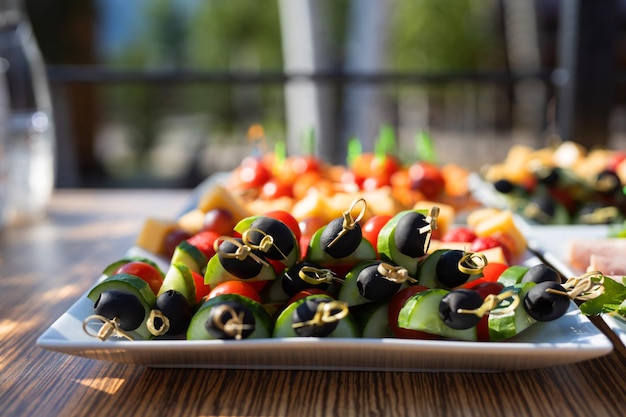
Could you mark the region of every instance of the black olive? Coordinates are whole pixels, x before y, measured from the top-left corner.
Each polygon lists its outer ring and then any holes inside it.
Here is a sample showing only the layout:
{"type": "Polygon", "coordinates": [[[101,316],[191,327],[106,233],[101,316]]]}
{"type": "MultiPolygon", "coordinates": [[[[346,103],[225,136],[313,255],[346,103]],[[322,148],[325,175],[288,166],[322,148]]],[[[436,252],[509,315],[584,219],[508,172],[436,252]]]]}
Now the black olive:
{"type": "Polygon", "coordinates": [[[355,251],[362,241],[362,231],[359,223],[355,223],[352,229],[343,229],[344,218],[340,217],[333,220],[326,225],[320,237],[320,242],[323,249],[327,254],[334,258],[338,259],[346,257],[355,251]]]}
{"type": "MultiPolygon", "coordinates": [[[[248,279],[257,276],[260,272],[263,265],[249,255],[243,259],[239,259],[226,255],[229,254],[234,254],[244,242],[239,238],[234,239],[239,242],[239,246],[230,241],[225,240],[220,243],[217,253],[219,260],[224,269],[233,275],[241,279],[248,279]]],[[[263,260],[262,254],[257,251],[252,252],[263,260]]]]}
{"type": "MultiPolygon", "coordinates": [[[[155,309],[160,310],[163,315],[169,320],[169,328],[165,335],[171,336],[178,335],[186,331],[192,316],[192,310],[183,294],[175,290],[168,290],[158,296],[155,305],[155,309]]],[[[161,323],[155,323],[155,328],[160,328],[161,323]]],[[[155,320],[162,320],[159,318],[155,318],[155,320]]]]}
{"type": "Polygon", "coordinates": [[[438,282],[446,288],[453,288],[463,284],[469,279],[470,274],[463,272],[459,269],[459,261],[465,256],[466,252],[459,250],[448,250],[441,255],[436,264],[436,277],[438,282]]]}
{"type": "Polygon", "coordinates": [[[538,282],[549,281],[559,283],[561,282],[561,278],[557,271],[551,268],[544,264],[538,264],[531,267],[524,275],[521,281],[522,283],[531,282],[540,283],[538,282]]]}
{"type": "Polygon", "coordinates": [[[315,316],[320,305],[329,301],[329,300],[321,298],[307,298],[292,312],[292,322],[293,328],[296,334],[301,337],[325,337],[329,335],[335,330],[338,325],[338,320],[328,322],[310,323],[301,326],[297,326],[298,324],[310,322],[315,316]]]}
{"type": "Polygon", "coordinates": [[[116,317],[119,321],[119,326],[122,330],[129,331],[137,329],[143,323],[146,312],[144,307],[139,298],[134,294],[126,291],[114,290],[105,290],[99,296],[94,305],[94,312],[97,314],[112,320],[116,317]]]}
{"type": "Polygon", "coordinates": [[[536,320],[542,322],[551,321],[559,318],[565,314],[568,310],[570,305],[570,300],[568,296],[564,295],[556,294],[546,291],[548,289],[553,289],[558,291],[565,292],[564,288],[560,284],[550,281],[545,281],[537,284],[529,290],[524,299],[523,303],[524,307],[528,314],[536,320]]]}
{"type": "Polygon", "coordinates": [[[514,183],[508,180],[504,179],[501,179],[493,183],[495,190],[501,193],[506,194],[512,193],[517,187],[514,183]]]}
{"type": "Polygon", "coordinates": [[[402,283],[392,281],[380,273],[378,270],[379,263],[367,266],[361,270],[357,276],[357,287],[361,296],[371,301],[378,301],[390,299],[399,289],[402,283]]]}
{"type": "Polygon", "coordinates": [[[404,215],[398,222],[394,231],[394,243],[399,252],[413,258],[424,256],[426,254],[430,240],[431,231],[430,230],[430,224],[426,219],[426,215],[413,211],[404,215]]]}
{"type": "Polygon", "coordinates": [[[483,299],[478,292],[470,289],[460,289],[451,291],[443,297],[439,305],[439,316],[444,323],[451,328],[459,330],[470,328],[478,324],[481,319],[478,315],[472,313],[458,312],[459,309],[474,310],[480,307],[483,303],[483,299]]]}
{"type": "Polygon", "coordinates": [[[256,320],[253,313],[244,303],[233,300],[229,300],[212,307],[204,327],[208,333],[219,339],[244,339],[250,336],[254,332],[256,320]]]}
{"type": "Polygon", "coordinates": [[[267,258],[275,260],[281,260],[286,259],[296,246],[296,241],[292,231],[286,224],[279,220],[269,217],[262,216],[253,221],[247,234],[247,238],[250,243],[254,245],[259,245],[265,236],[271,236],[273,240],[273,244],[265,254],[267,258]]]}
{"type": "Polygon", "coordinates": [[[622,186],[621,179],[614,171],[606,169],[597,174],[595,181],[593,185],[594,189],[598,192],[605,195],[613,195],[621,192],[622,186]]]}
{"type": "Polygon", "coordinates": [[[556,206],[557,202],[553,199],[547,196],[540,196],[532,199],[526,206],[522,212],[525,216],[542,224],[547,224],[551,222],[555,215],[557,210],[556,206]]]}
{"type": "Polygon", "coordinates": [[[535,176],[538,182],[545,185],[550,186],[556,186],[559,182],[561,178],[561,171],[557,168],[551,168],[545,167],[540,169],[535,172],[535,176]]]}
{"type": "MultiPolygon", "coordinates": [[[[307,261],[303,261],[286,270],[283,274],[281,284],[284,291],[290,297],[303,290],[310,288],[316,288],[325,290],[329,287],[329,282],[323,281],[321,280],[316,283],[304,281],[300,276],[300,272],[303,267],[311,267],[320,270],[324,269],[319,265],[307,261]]],[[[311,275],[303,271],[304,275],[311,275]]]]}

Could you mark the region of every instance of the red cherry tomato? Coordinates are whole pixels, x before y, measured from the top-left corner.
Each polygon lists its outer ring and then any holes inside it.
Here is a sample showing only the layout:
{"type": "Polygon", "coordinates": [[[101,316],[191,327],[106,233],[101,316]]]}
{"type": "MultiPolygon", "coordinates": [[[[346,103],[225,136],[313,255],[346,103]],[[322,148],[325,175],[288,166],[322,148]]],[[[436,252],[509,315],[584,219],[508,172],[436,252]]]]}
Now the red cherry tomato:
{"type": "Polygon", "coordinates": [[[233,280],[220,283],[213,288],[208,295],[207,298],[210,299],[218,295],[227,294],[236,294],[240,295],[245,296],[261,304],[261,298],[257,290],[247,282],[233,280]]]}
{"type": "Polygon", "coordinates": [[[115,272],[116,274],[123,273],[129,274],[137,277],[148,283],[153,292],[157,294],[163,281],[163,276],[160,271],[149,263],[138,261],[132,261],[120,266],[115,272]]]}
{"type": "Polygon", "coordinates": [[[204,253],[209,260],[216,252],[214,247],[214,243],[221,235],[212,231],[202,231],[187,239],[187,242],[194,246],[204,253]]]}
{"type": "Polygon", "coordinates": [[[247,188],[255,188],[260,187],[271,178],[271,173],[260,158],[246,157],[241,163],[240,167],[236,170],[240,183],[247,188]]]}
{"type": "Polygon", "coordinates": [[[436,165],[421,161],[410,166],[408,170],[411,185],[411,189],[418,190],[423,193],[425,197],[432,200],[439,196],[444,191],[445,185],[445,180],[440,170],[436,165]]]}
{"type": "Polygon", "coordinates": [[[261,191],[260,198],[267,200],[277,199],[283,197],[293,197],[293,189],[292,185],[280,180],[274,179],[270,179],[262,185],[261,191]]]}
{"type": "MultiPolygon", "coordinates": [[[[488,295],[495,294],[499,294],[504,287],[501,283],[497,282],[482,282],[471,288],[478,292],[484,300],[488,295]]],[[[489,317],[489,314],[485,314],[477,324],[477,341],[490,341],[489,330],[489,325],[488,321],[489,317]]]]}
{"type": "Polygon", "coordinates": [[[204,276],[192,270],[192,275],[194,279],[196,291],[196,304],[199,304],[205,296],[209,294],[211,290],[210,286],[204,283],[204,276]]]}
{"type": "Polygon", "coordinates": [[[392,216],[388,215],[374,215],[364,223],[362,227],[362,234],[364,238],[370,242],[375,249],[377,248],[377,242],[379,233],[383,226],[390,220],[392,216]]]}
{"type": "Polygon", "coordinates": [[[290,166],[295,175],[301,175],[308,172],[319,172],[321,164],[319,160],[315,157],[308,155],[310,156],[300,156],[294,157],[290,159],[290,166]]]}
{"type": "Polygon", "coordinates": [[[449,230],[442,236],[440,240],[444,242],[473,242],[477,237],[475,233],[471,228],[459,226],[449,230]]]}
{"type": "Polygon", "coordinates": [[[268,212],[264,213],[265,216],[273,218],[283,222],[285,224],[286,224],[293,233],[296,238],[296,241],[299,241],[301,236],[301,230],[298,222],[292,214],[286,211],[282,210],[273,210],[268,212]]]}
{"type": "Polygon", "coordinates": [[[510,266],[503,263],[490,262],[483,268],[482,273],[483,276],[467,283],[462,286],[464,288],[473,288],[483,283],[495,283],[498,279],[504,270],[505,270],[510,266]]]}
{"type": "Polygon", "coordinates": [[[409,339],[426,339],[431,340],[438,339],[441,337],[426,332],[398,327],[398,317],[401,309],[409,298],[418,293],[427,290],[427,287],[419,285],[413,285],[403,289],[394,295],[390,303],[388,311],[388,317],[389,325],[393,335],[398,338],[409,339]]]}

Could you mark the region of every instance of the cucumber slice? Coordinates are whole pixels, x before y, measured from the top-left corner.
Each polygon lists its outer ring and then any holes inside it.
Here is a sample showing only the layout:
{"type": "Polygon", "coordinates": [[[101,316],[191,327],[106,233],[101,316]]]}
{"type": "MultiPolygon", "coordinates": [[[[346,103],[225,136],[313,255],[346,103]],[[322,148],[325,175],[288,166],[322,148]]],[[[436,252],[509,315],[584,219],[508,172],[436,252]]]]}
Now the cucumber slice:
{"type": "MultiPolygon", "coordinates": [[[[277,338],[292,337],[299,337],[292,327],[292,315],[295,309],[307,299],[316,298],[330,301],[334,298],[325,295],[315,294],[300,299],[287,306],[279,315],[275,322],[273,334],[273,337],[277,338]]],[[[361,336],[357,325],[351,315],[349,315],[341,320],[340,320],[336,328],[326,337],[341,338],[356,338],[361,336]]]]}
{"type": "Polygon", "coordinates": [[[388,311],[390,302],[378,302],[376,303],[370,303],[359,306],[352,310],[351,311],[361,332],[361,336],[364,338],[382,338],[393,337],[391,329],[389,325],[388,316],[388,311]]]}
{"type": "Polygon", "coordinates": [[[105,267],[102,273],[107,276],[113,275],[121,266],[131,262],[142,262],[147,263],[151,265],[157,269],[161,274],[162,276],[166,275],[157,263],[151,259],[145,257],[139,256],[132,256],[130,257],[126,257],[118,260],[112,263],[105,267]]]}
{"type": "Polygon", "coordinates": [[[418,212],[427,215],[429,211],[425,210],[404,210],[393,216],[383,227],[379,233],[377,243],[377,248],[380,258],[406,268],[411,276],[415,276],[418,266],[420,258],[414,258],[400,252],[395,245],[395,228],[403,216],[411,212],[418,212]]]}
{"type": "Polygon", "coordinates": [[[260,215],[253,215],[245,218],[241,220],[234,226],[233,230],[239,233],[239,234],[243,234],[244,231],[249,229],[251,224],[257,219],[262,216],[260,215]]]}
{"type": "Polygon", "coordinates": [[[151,339],[153,337],[148,330],[146,323],[152,309],[156,302],[156,297],[150,287],[146,282],[135,276],[128,274],[114,274],[101,281],[88,292],[87,297],[94,303],[96,302],[103,291],[114,290],[129,292],[137,296],[144,308],[145,312],[144,319],[140,327],[129,333],[135,337],[145,340],[151,339]]]}
{"type": "Polygon", "coordinates": [[[317,264],[323,267],[335,266],[354,265],[362,261],[376,259],[377,257],[376,251],[370,242],[363,237],[359,245],[352,254],[346,257],[337,259],[327,254],[323,249],[321,243],[321,236],[325,227],[322,227],[315,232],[310,241],[306,256],[306,260],[317,264]]]}
{"type": "MultiPolygon", "coordinates": [[[[295,244],[293,249],[286,256],[286,258],[278,261],[287,267],[291,267],[299,260],[301,252],[300,250],[299,243],[296,238],[292,231],[293,240],[295,244]]],[[[264,216],[260,215],[254,215],[245,218],[241,220],[235,225],[233,230],[241,234],[248,230],[255,221],[264,216]]]]}
{"type": "Polygon", "coordinates": [[[505,288],[513,286],[516,284],[520,283],[523,277],[530,268],[528,266],[518,265],[513,265],[505,269],[499,277],[497,281],[502,284],[505,288]]]}
{"type": "Polygon", "coordinates": [[[477,331],[476,326],[467,329],[459,330],[448,327],[439,316],[439,305],[444,296],[449,292],[449,290],[433,288],[416,294],[408,299],[400,311],[398,319],[398,327],[422,331],[448,338],[456,340],[473,341],[477,341],[477,331]]]}
{"type": "Polygon", "coordinates": [[[175,249],[171,259],[171,264],[183,264],[193,271],[203,275],[208,262],[207,256],[198,248],[186,241],[182,241],[175,249]]]}
{"type": "Polygon", "coordinates": [[[347,303],[349,307],[350,307],[372,302],[361,295],[357,286],[357,278],[360,272],[366,267],[381,262],[374,260],[369,261],[364,261],[358,264],[347,273],[339,291],[337,298],[338,299],[347,303]]]}
{"type": "Polygon", "coordinates": [[[251,282],[253,281],[276,280],[276,273],[274,269],[271,265],[264,265],[256,276],[248,279],[242,279],[225,270],[220,261],[218,255],[214,255],[209,261],[204,276],[204,283],[212,288],[218,284],[227,281],[237,280],[251,282]]]}
{"type": "Polygon", "coordinates": [[[520,297],[520,303],[514,310],[503,314],[498,314],[504,307],[493,310],[489,315],[488,321],[489,331],[489,336],[491,341],[499,341],[509,339],[523,331],[532,325],[537,322],[526,311],[523,305],[523,300],[528,292],[536,283],[532,282],[529,282],[504,288],[502,292],[512,290],[520,297]]]}
{"type": "Polygon", "coordinates": [[[422,285],[428,288],[442,288],[437,279],[436,269],[438,261],[443,253],[447,252],[447,249],[439,249],[427,255],[420,263],[416,274],[416,278],[419,285],[422,285]]]}
{"type": "Polygon", "coordinates": [[[157,295],[158,296],[169,290],[175,290],[182,294],[188,302],[190,306],[194,306],[196,302],[196,291],[195,282],[191,270],[187,265],[180,263],[175,263],[170,265],[170,267],[166,273],[163,282],[157,295]]]}
{"type": "MultiPolygon", "coordinates": [[[[380,263],[382,261],[376,260],[371,260],[367,261],[363,261],[358,264],[347,273],[341,286],[336,299],[346,302],[350,308],[351,307],[360,305],[373,302],[361,295],[357,285],[357,279],[360,272],[365,268],[371,265],[380,263]]],[[[398,291],[408,286],[408,282],[404,282],[398,291]]]]}
{"type": "Polygon", "coordinates": [[[242,303],[253,313],[255,320],[255,326],[254,330],[246,339],[271,338],[272,322],[271,318],[261,304],[244,296],[236,294],[223,294],[212,298],[204,302],[193,316],[187,331],[187,339],[192,340],[216,340],[216,337],[208,332],[204,326],[209,317],[212,308],[226,301],[234,301],[242,303]]]}

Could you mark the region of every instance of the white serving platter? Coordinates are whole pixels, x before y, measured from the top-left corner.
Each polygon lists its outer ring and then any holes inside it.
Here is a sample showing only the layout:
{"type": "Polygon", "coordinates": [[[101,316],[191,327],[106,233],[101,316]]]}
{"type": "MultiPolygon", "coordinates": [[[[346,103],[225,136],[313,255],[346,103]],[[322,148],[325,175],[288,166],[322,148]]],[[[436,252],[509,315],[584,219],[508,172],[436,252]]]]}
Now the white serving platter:
{"type": "MultiPolygon", "coordinates": [[[[84,333],[82,326],[83,320],[93,313],[91,303],[84,295],[39,337],[37,344],[44,349],[92,359],[153,367],[235,369],[397,371],[410,372],[422,371],[435,372],[493,372],[532,369],[568,364],[596,358],[610,353],[613,348],[611,341],[584,316],[573,303],[566,315],[552,322],[537,324],[507,342],[471,342],[387,339],[312,338],[267,339],[236,341],[197,341],[175,340],[129,341],[120,339],[101,341],[84,333]]],[[[530,257],[524,263],[535,264],[539,259],[530,257]]],[[[143,254],[134,247],[128,254],[143,254]]]]}
{"type": "MultiPolygon", "coordinates": [[[[525,235],[527,236],[530,249],[542,256],[546,262],[550,264],[562,274],[567,277],[579,276],[586,272],[570,264],[568,257],[569,242],[574,239],[585,238],[591,239],[608,237],[611,230],[611,226],[599,225],[574,225],[570,226],[526,226],[525,235]]],[[[607,325],[618,337],[625,346],[626,344],[626,321],[620,318],[604,314],[602,318],[607,325]]]]}

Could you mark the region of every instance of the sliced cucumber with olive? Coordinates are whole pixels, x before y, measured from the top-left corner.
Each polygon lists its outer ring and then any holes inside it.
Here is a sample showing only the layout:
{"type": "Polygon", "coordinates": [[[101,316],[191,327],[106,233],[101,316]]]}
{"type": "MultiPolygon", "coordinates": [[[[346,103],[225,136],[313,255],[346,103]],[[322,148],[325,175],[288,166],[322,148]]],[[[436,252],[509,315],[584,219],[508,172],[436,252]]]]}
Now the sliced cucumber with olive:
{"type": "Polygon", "coordinates": [[[442,336],[450,339],[468,341],[477,341],[477,330],[475,326],[467,329],[454,329],[448,326],[442,319],[439,314],[439,309],[442,299],[449,293],[448,289],[432,288],[416,294],[407,300],[401,309],[398,318],[398,327],[421,331],[442,336]]]}
{"type": "Polygon", "coordinates": [[[330,308],[334,305],[328,303],[338,303],[332,297],[321,294],[313,294],[297,300],[288,305],[280,314],[277,318],[274,326],[273,337],[277,338],[292,337],[303,337],[308,336],[319,337],[350,338],[361,337],[357,324],[349,313],[345,316],[336,314],[338,312],[328,310],[328,314],[337,318],[337,320],[329,320],[323,323],[313,323],[313,317],[320,305],[329,304],[330,308]]]}
{"type": "MultiPolygon", "coordinates": [[[[213,255],[209,261],[204,276],[204,283],[211,286],[211,288],[222,282],[229,281],[270,281],[276,279],[276,272],[270,264],[251,265],[255,268],[253,272],[254,275],[247,273],[242,277],[226,270],[218,255],[213,255]]],[[[246,265],[243,264],[240,266],[245,269],[246,265]]]]}
{"type": "Polygon", "coordinates": [[[197,247],[186,241],[181,241],[176,247],[172,256],[170,263],[183,264],[196,273],[203,274],[208,262],[207,256],[199,249],[197,247]]]}
{"type": "Polygon", "coordinates": [[[382,228],[379,233],[377,243],[377,249],[381,259],[389,261],[406,268],[413,277],[416,274],[419,261],[426,254],[430,238],[430,232],[426,233],[420,233],[417,226],[427,226],[425,219],[427,215],[427,210],[404,210],[393,216],[382,228]]]}
{"type": "Polygon", "coordinates": [[[358,264],[347,273],[339,291],[337,298],[342,301],[346,302],[350,307],[373,302],[389,300],[397,292],[403,287],[407,285],[407,281],[401,282],[395,282],[386,278],[380,273],[378,268],[383,262],[379,260],[371,260],[367,261],[363,261],[358,264]]]}
{"type": "Polygon", "coordinates": [[[190,306],[194,306],[196,299],[196,291],[195,282],[191,270],[187,265],[180,263],[172,263],[165,275],[163,282],[157,295],[158,296],[169,290],[175,290],[184,296],[190,306]]]}
{"type": "Polygon", "coordinates": [[[299,243],[290,228],[283,222],[275,218],[259,215],[254,215],[241,220],[235,225],[234,230],[246,237],[246,242],[250,245],[256,247],[260,247],[261,252],[269,259],[275,260],[280,262],[287,267],[290,267],[296,263],[300,256],[300,252],[299,243]],[[263,245],[266,240],[271,237],[269,244],[263,245]]]}
{"type": "MultiPolygon", "coordinates": [[[[101,281],[88,292],[87,296],[94,304],[98,303],[102,293],[109,291],[117,291],[128,294],[137,298],[143,307],[144,311],[144,316],[139,327],[130,331],[131,335],[140,339],[146,340],[152,338],[152,334],[148,331],[146,323],[152,309],[156,301],[156,297],[148,284],[139,278],[133,275],[123,273],[112,275],[101,281]]],[[[112,319],[112,317],[107,318],[112,319]]]]}
{"type": "Polygon", "coordinates": [[[354,265],[362,261],[377,259],[376,251],[370,242],[366,239],[361,237],[357,246],[351,253],[341,258],[337,258],[328,254],[323,248],[322,237],[327,226],[324,226],[315,232],[310,241],[306,256],[306,260],[324,267],[354,265]]]}
{"type": "Polygon", "coordinates": [[[247,297],[236,294],[222,294],[209,299],[203,303],[192,317],[187,332],[187,340],[234,340],[268,338],[272,336],[272,320],[262,305],[247,297]]]}
{"type": "Polygon", "coordinates": [[[458,264],[460,259],[467,253],[463,251],[454,249],[438,249],[430,254],[420,263],[417,274],[417,280],[419,284],[431,288],[440,288],[451,289],[473,280],[479,278],[481,273],[477,271],[474,273],[465,273],[460,270],[458,264]]]}

